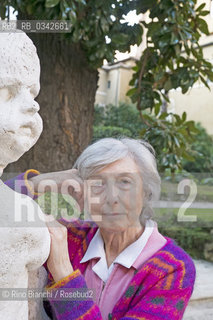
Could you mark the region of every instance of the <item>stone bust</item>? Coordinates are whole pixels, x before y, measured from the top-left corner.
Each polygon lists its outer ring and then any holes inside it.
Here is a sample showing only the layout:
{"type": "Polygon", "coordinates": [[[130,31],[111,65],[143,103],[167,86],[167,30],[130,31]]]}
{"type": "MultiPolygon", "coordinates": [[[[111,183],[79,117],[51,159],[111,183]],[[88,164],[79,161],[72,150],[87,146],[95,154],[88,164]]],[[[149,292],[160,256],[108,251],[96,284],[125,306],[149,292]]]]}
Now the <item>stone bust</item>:
{"type": "MultiPolygon", "coordinates": [[[[16,32],[12,33],[0,33],[0,177],[4,169],[8,164],[17,160],[36,143],[42,131],[42,121],[38,113],[39,109],[39,105],[34,99],[38,95],[40,87],[39,79],[40,73],[40,66],[35,46],[26,34],[22,32],[16,32]]],[[[40,267],[44,263],[48,257],[50,248],[50,235],[43,219],[38,220],[34,225],[29,218],[27,210],[29,209],[40,216],[44,215],[39,207],[31,198],[22,195],[12,190],[8,187],[0,180],[0,279],[0,288],[28,288],[28,272],[40,267]],[[21,213],[23,213],[21,224],[15,220],[17,207],[21,208],[21,213]]],[[[24,320],[28,319],[28,301],[0,301],[0,319],[15,320],[24,320]]]]}

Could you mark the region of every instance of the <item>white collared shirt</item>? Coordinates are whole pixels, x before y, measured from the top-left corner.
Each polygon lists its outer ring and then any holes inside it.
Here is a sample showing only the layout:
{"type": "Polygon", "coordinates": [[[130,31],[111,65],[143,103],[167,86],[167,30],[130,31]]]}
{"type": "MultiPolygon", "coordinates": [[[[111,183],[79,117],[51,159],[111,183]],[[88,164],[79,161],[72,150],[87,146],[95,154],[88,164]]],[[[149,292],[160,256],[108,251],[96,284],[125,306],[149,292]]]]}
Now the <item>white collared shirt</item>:
{"type": "Polygon", "coordinates": [[[127,268],[130,268],[144,248],[155,227],[155,223],[150,218],[146,223],[144,231],[140,237],[121,252],[115,259],[112,263],[108,269],[104,247],[104,243],[99,228],[90,243],[85,254],[80,262],[83,263],[88,261],[94,258],[101,258],[93,267],[92,269],[105,283],[109,277],[109,276],[113,269],[115,263],[122,265],[127,268]]]}

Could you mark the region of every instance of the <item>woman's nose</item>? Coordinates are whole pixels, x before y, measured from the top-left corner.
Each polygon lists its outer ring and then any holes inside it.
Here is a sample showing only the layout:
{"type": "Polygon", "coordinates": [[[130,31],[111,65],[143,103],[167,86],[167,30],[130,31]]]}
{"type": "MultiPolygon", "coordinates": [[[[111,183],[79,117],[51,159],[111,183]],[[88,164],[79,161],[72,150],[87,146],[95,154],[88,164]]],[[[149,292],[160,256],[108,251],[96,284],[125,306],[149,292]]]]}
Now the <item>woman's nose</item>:
{"type": "Polygon", "coordinates": [[[106,192],[105,197],[106,195],[106,202],[111,205],[117,203],[118,203],[118,191],[115,185],[111,184],[109,185],[108,185],[105,192],[106,192]]]}

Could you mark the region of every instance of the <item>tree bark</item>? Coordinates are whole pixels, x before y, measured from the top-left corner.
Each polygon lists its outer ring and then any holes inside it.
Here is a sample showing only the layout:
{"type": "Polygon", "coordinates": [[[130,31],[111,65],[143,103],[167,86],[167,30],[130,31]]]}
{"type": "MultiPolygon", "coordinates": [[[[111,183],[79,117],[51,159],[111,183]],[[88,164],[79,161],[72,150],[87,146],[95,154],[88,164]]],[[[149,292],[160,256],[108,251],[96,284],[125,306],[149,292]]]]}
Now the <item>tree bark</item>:
{"type": "Polygon", "coordinates": [[[62,38],[60,34],[30,34],[30,36],[36,46],[40,60],[41,66],[41,90],[37,100],[40,105],[40,114],[43,120],[44,129],[36,145],[15,163],[9,165],[5,171],[8,173],[22,172],[27,169],[32,168],[45,172],[61,170],[71,168],[75,160],[83,150],[90,142],[92,135],[93,111],[98,78],[97,71],[89,67],[85,54],[78,44],[73,44],[69,41],[62,38]]]}

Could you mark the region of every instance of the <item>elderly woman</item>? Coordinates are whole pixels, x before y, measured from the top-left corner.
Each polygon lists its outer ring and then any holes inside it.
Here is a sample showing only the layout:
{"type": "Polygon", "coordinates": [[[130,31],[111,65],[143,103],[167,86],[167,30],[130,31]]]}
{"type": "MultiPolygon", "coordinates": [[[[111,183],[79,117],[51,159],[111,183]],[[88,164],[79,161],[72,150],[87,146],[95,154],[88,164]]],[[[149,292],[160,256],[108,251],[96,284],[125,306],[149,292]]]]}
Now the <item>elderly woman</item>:
{"type": "MultiPolygon", "coordinates": [[[[171,320],[182,319],[184,311],[192,293],[195,279],[195,268],[191,259],[184,250],[177,246],[173,240],[162,235],[158,232],[157,225],[151,218],[152,210],[152,201],[158,198],[160,191],[160,179],[156,166],[153,148],[145,141],[126,138],[118,139],[106,138],[98,141],[86,148],[77,160],[74,166],[75,170],[36,176],[29,178],[37,189],[42,179],[55,178],[59,185],[65,177],[76,179],[79,183],[79,176],[84,182],[84,213],[90,216],[90,221],[77,220],[67,223],[61,221],[66,227],[56,222],[54,226],[49,226],[52,241],[50,254],[46,264],[49,275],[49,283],[47,287],[48,292],[55,293],[70,288],[78,290],[93,289],[96,295],[92,298],[79,300],[62,298],[58,300],[49,297],[49,308],[53,319],[67,320],[76,319],[123,319],[167,319],[171,320]]],[[[72,193],[79,200],[83,194],[82,190],[78,193],[72,193]]]]}

